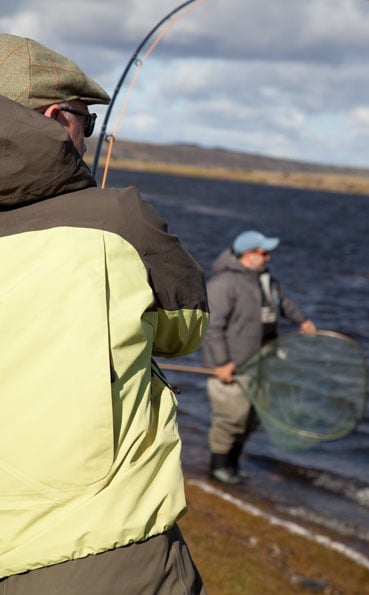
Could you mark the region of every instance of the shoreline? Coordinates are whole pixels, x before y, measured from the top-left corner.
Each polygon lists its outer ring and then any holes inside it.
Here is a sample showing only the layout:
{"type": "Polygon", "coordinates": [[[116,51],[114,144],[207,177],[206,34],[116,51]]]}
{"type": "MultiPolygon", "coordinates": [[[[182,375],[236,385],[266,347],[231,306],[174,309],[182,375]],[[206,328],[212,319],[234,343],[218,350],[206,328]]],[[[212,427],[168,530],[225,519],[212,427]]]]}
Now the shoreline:
{"type": "Polygon", "coordinates": [[[230,502],[237,508],[255,517],[260,517],[267,520],[272,525],[282,527],[289,533],[293,535],[298,535],[343,555],[360,565],[369,570],[369,557],[346,545],[337,538],[335,539],[315,530],[308,529],[301,524],[290,520],[283,519],[283,518],[256,506],[248,503],[206,482],[192,479],[189,479],[188,485],[197,487],[207,494],[212,494],[225,501],[230,502]]]}
{"type": "Polygon", "coordinates": [[[194,430],[185,413],[178,416],[183,448],[182,454],[188,511],[179,523],[203,579],[209,595],[275,595],[279,593],[286,595],[311,592],[322,593],[326,595],[369,595],[369,553],[365,543],[361,544],[359,536],[343,533],[332,525],[327,525],[307,516],[294,516],[288,508],[282,509],[278,500],[268,496],[268,490],[278,489],[278,474],[273,470],[262,491],[258,482],[254,483],[255,468],[244,463],[243,468],[247,475],[241,486],[227,486],[210,479],[207,474],[207,463],[206,438],[200,429],[194,430]]]}
{"type": "Polygon", "coordinates": [[[245,593],[246,586],[248,595],[274,595],[278,592],[289,595],[311,591],[335,595],[363,595],[369,592],[369,559],[326,533],[309,529],[297,523],[284,520],[270,511],[270,507],[263,501],[258,505],[247,503],[223,488],[211,482],[191,478],[186,474],[185,484],[189,510],[179,523],[210,595],[236,595],[245,593]]]}
{"type": "MultiPolygon", "coordinates": [[[[215,179],[226,181],[276,186],[348,194],[369,195],[369,177],[334,173],[308,172],[292,172],[260,170],[249,170],[230,167],[209,167],[167,162],[130,159],[119,159],[113,158],[110,163],[110,169],[123,170],[147,173],[215,179]]],[[[85,161],[90,167],[92,164],[92,157],[86,157],[85,161]]],[[[100,168],[105,167],[105,157],[100,160],[100,168]]]]}

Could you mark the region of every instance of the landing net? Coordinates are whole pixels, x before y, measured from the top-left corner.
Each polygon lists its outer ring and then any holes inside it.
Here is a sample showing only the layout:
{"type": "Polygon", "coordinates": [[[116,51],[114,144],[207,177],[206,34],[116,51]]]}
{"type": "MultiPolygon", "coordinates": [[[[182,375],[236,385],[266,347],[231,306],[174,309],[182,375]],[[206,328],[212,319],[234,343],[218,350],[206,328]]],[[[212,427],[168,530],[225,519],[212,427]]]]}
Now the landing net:
{"type": "Polygon", "coordinates": [[[365,357],[360,347],[348,337],[331,331],[319,331],[314,335],[303,335],[299,333],[286,334],[264,346],[259,353],[250,360],[241,376],[237,378],[246,395],[255,407],[261,422],[273,443],[281,450],[298,450],[310,448],[322,441],[339,439],[353,431],[365,414],[367,398],[368,372],[365,357]]]}

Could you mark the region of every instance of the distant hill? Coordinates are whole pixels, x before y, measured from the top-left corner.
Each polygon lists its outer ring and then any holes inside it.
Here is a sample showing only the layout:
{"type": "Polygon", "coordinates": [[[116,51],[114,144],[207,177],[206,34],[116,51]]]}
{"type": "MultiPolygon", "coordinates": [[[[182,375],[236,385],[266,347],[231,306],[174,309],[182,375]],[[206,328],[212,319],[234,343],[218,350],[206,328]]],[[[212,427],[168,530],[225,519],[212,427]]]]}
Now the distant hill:
{"type": "MultiPolygon", "coordinates": [[[[206,148],[193,144],[156,144],[116,140],[113,147],[111,167],[156,172],[174,173],[185,175],[222,178],[249,182],[321,189],[330,191],[369,194],[369,169],[333,166],[264,156],[227,150],[220,148],[206,148]]],[[[86,161],[91,164],[97,138],[87,139],[89,157],[86,161]]],[[[107,143],[104,143],[101,153],[101,163],[104,159],[107,151],[107,143]]]]}
{"type": "MultiPolygon", "coordinates": [[[[210,168],[226,168],[248,170],[256,170],[291,173],[298,172],[323,173],[339,174],[369,177],[369,169],[332,166],[314,163],[269,157],[255,154],[232,151],[220,148],[205,148],[195,144],[158,144],[129,141],[121,141],[117,140],[114,144],[114,159],[135,160],[146,162],[161,162],[171,164],[178,164],[210,168]]],[[[94,150],[97,139],[93,138],[89,141],[90,152],[94,150]]]]}

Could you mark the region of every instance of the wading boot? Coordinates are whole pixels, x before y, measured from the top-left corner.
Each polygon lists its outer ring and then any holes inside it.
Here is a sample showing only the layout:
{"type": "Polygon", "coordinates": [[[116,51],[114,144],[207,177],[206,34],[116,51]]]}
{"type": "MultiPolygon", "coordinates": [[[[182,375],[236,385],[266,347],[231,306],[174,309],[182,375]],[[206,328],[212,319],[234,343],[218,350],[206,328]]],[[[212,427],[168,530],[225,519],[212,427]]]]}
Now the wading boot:
{"type": "Polygon", "coordinates": [[[220,454],[212,453],[211,457],[210,470],[210,477],[222,483],[229,484],[236,484],[240,483],[241,479],[235,469],[229,466],[228,459],[228,454],[220,454]]]}
{"type": "Polygon", "coordinates": [[[241,456],[244,444],[244,438],[237,440],[234,444],[232,448],[229,452],[227,456],[227,467],[233,469],[234,473],[240,477],[241,480],[247,478],[247,473],[241,470],[239,460],[241,456]]]}

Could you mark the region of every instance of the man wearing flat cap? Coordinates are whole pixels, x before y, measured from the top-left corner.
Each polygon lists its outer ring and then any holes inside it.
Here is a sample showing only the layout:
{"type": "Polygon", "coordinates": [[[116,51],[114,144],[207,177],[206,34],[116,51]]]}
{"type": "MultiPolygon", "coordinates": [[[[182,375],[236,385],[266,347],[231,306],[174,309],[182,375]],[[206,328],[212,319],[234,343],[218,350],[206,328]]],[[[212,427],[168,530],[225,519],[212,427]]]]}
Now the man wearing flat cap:
{"type": "Polygon", "coordinates": [[[257,231],[249,230],[241,233],[233,240],[232,247],[225,250],[215,261],[213,267],[215,274],[208,284],[208,297],[211,316],[209,328],[203,344],[204,364],[215,370],[215,376],[208,379],[207,389],[212,411],[211,426],[209,432],[209,445],[211,454],[210,473],[213,478],[223,483],[235,484],[241,481],[239,461],[246,438],[257,426],[256,413],[240,387],[234,380],[248,360],[259,351],[262,345],[278,336],[278,317],[281,315],[300,328],[302,333],[315,333],[315,326],[293,302],[286,296],[278,282],[272,278],[266,266],[270,258],[270,253],[277,248],[280,240],[275,237],[268,237],[257,231]]]}
{"type": "Polygon", "coordinates": [[[208,309],[203,272],[174,236],[167,233],[166,224],[134,187],[99,190],[84,160],[85,137],[92,135],[96,115],[89,112],[90,104],[107,104],[110,96],[73,62],[31,39],[2,34],[0,38],[0,323],[2,345],[0,363],[1,393],[0,461],[0,593],[12,595],[46,595],[205,594],[203,584],[176,523],[186,508],[180,458],[181,448],[176,419],[176,399],[172,389],[154,363],[151,356],[178,357],[197,350],[207,327],[208,309]]]}

